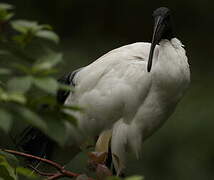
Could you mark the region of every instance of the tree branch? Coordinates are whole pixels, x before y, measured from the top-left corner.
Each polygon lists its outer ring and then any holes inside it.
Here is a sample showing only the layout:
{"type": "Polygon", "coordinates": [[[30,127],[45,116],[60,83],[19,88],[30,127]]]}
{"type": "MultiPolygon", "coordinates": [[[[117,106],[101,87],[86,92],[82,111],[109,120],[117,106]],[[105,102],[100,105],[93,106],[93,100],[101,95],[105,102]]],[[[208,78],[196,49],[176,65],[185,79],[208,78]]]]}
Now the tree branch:
{"type": "MultiPolygon", "coordinates": [[[[31,168],[38,174],[41,176],[46,176],[48,177],[47,180],[54,180],[58,179],[62,177],[68,177],[72,178],[73,177],[77,177],[81,175],[81,174],[74,173],[65,169],[64,166],[61,165],[53,161],[43,158],[29,154],[12,150],[4,149],[0,149],[1,151],[9,153],[15,155],[28,158],[35,159],[40,161],[53,167],[57,169],[57,172],[55,173],[47,173],[41,172],[32,166],[28,166],[31,168]]],[[[87,179],[89,180],[93,180],[95,179],[89,178],[87,179]]]]}

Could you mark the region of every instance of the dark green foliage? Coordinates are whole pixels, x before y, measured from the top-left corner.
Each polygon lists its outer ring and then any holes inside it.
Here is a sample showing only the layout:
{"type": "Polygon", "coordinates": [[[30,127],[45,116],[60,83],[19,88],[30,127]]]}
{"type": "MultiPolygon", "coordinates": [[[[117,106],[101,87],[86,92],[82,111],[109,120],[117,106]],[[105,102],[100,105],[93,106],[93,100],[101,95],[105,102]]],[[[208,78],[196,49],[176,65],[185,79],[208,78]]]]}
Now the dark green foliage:
{"type": "MultiPolygon", "coordinates": [[[[36,127],[43,131],[59,143],[63,144],[65,136],[61,134],[65,129],[64,121],[66,121],[64,108],[69,108],[57,104],[55,95],[60,88],[69,88],[60,84],[53,78],[53,74],[58,71],[56,67],[62,60],[62,54],[56,51],[51,47],[50,43],[43,40],[44,39],[57,43],[59,40],[58,36],[51,30],[52,28],[48,25],[41,25],[36,22],[34,22],[23,20],[10,20],[10,18],[1,18],[0,23],[3,28],[0,33],[2,38],[0,42],[1,52],[0,54],[2,61],[8,61],[7,65],[2,64],[0,71],[1,76],[0,99],[0,122],[0,128],[9,133],[12,124],[18,119],[36,127]],[[49,107],[46,113],[52,121],[44,119],[44,115],[40,115],[40,108],[43,104],[47,104],[49,107]],[[12,33],[8,35],[4,30],[4,25],[5,23],[12,33]],[[54,133],[57,127],[59,134],[54,133]]],[[[11,10],[12,6],[5,4],[0,4],[0,15],[2,14],[7,17],[7,13],[10,14],[9,10],[11,10]]],[[[69,120],[72,118],[67,118],[69,122],[76,122],[69,120]]]]}
{"type": "MultiPolygon", "coordinates": [[[[58,90],[62,89],[71,90],[68,86],[59,84],[57,80],[53,76],[57,71],[56,66],[63,61],[62,54],[55,50],[53,43],[59,43],[59,37],[54,33],[49,25],[41,25],[34,21],[20,20],[11,20],[13,6],[6,4],[0,4],[0,56],[1,60],[0,77],[0,129],[6,133],[10,133],[11,127],[20,122],[37,128],[59,144],[59,145],[63,145],[65,141],[65,137],[66,121],[76,126],[76,119],[62,110],[69,108],[72,112],[79,109],[76,107],[66,107],[62,104],[58,104],[56,100],[56,95],[58,90]],[[44,106],[45,104],[46,108],[40,108],[44,106]],[[44,109],[45,112],[40,112],[44,109]]],[[[10,163],[5,157],[9,158],[10,156],[4,153],[1,153],[0,158],[0,177],[6,180],[14,180],[18,179],[18,175],[30,177],[32,173],[27,169],[19,167],[17,168],[13,167],[14,161],[10,157],[10,163]]]]}

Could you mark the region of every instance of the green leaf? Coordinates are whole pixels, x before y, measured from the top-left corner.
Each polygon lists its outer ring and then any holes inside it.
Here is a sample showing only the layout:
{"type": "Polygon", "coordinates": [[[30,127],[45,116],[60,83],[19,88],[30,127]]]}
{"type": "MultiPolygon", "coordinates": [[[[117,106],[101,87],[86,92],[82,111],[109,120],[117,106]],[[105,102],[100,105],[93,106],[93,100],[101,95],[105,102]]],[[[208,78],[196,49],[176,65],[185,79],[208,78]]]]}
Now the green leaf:
{"type": "Polygon", "coordinates": [[[0,90],[0,101],[5,101],[7,102],[12,101],[17,103],[24,104],[26,103],[26,99],[24,95],[20,93],[14,92],[9,93],[4,91],[1,87],[0,90]]]}
{"type": "Polygon", "coordinates": [[[5,158],[6,157],[0,156],[0,175],[3,179],[8,180],[17,180],[17,178],[15,174],[14,170],[9,164],[5,158]]]}
{"type": "Polygon", "coordinates": [[[60,91],[61,90],[70,91],[74,90],[72,89],[74,88],[68,85],[65,85],[60,83],[59,86],[60,91]]]}
{"type": "Polygon", "coordinates": [[[0,156],[4,156],[8,162],[12,167],[17,167],[19,164],[19,162],[17,158],[15,158],[17,157],[9,153],[7,153],[5,152],[0,150],[0,156]]]}
{"type": "Polygon", "coordinates": [[[13,66],[15,68],[19,71],[26,74],[31,74],[31,69],[28,67],[22,64],[14,63],[13,66]]]}
{"type": "Polygon", "coordinates": [[[22,46],[20,47],[25,47],[23,46],[27,45],[27,43],[31,41],[31,36],[28,41],[28,36],[24,34],[18,34],[20,35],[15,35],[11,38],[18,44],[22,46]]]}
{"type": "Polygon", "coordinates": [[[84,109],[78,106],[66,105],[67,104],[63,105],[63,109],[67,109],[75,111],[84,111],[84,109]]]}
{"type": "Polygon", "coordinates": [[[7,101],[11,101],[16,102],[21,104],[25,104],[27,100],[26,99],[24,95],[20,93],[16,92],[11,92],[13,93],[8,94],[8,98],[7,101]]]}
{"type": "Polygon", "coordinates": [[[9,10],[14,9],[14,6],[6,3],[0,3],[0,10],[9,10]]]}
{"type": "Polygon", "coordinates": [[[21,20],[15,20],[11,22],[11,26],[17,31],[23,34],[26,34],[30,32],[34,35],[40,31],[46,30],[50,30],[52,29],[51,26],[44,24],[40,25],[40,24],[37,23],[39,22],[33,21],[24,20],[20,19],[21,20]]]}
{"type": "Polygon", "coordinates": [[[31,103],[36,104],[34,105],[41,104],[45,104],[49,106],[53,106],[52,107],[57,105],[57,101],[55,96],[51,96],[49,95],[47,96],[42,96],[32,100],[31,103]]]}
{"type": "Polygon", "coordinates": [[[133,176],[125,178],[125,180],[143,180],[145,179],[141,176],[133,176]]]}
{"type": "Polygon", "coordinates": [[[30,178],[32,178],[32,179],[37,177],[35,173],[31,170],[26,168],[21,167],[17,167],[19,168],[16,168],[16,173],[23,176],[30,178]]]}
{"type": "Polygon", "coordinates": [[[33,78],[30,76],[25,76],[23,77],[16,77],[9,80],[7,84],[8,90],[11,91],[16,92],[23,93],[27,92],[30,88],[32,84],[33,78]]]}
{"type": "Polygon", "coordinates": [[[42,31],[38,31],[36,34],[37,37],[42,38],[53,41],[53,42],[58,43],[59,42],[59,38],[57,34],[52,31],[46,30],[40,30],[42,31]]]}
{"type": "Polygon", "coordinates": [[[8,99],[8,96],[6,92],[1,88],[0,89],[0,100],[4,100],[3,101],[6,99],[8,99]]]}
{"type": "Polygon", "coordinates": [[[72,124],[70,125],[77,126],[77,120],[74,116],[69,113],[65,112],[62,112],[63,118],[63,120],[65,120],[70,123],[72,124]]]}
{"type": "Polygon", "coordinates": [[[12,125],[12,115],[5,110],[1,109],[0,110],[0,128],[6,132],[7,134],[10,130],[12,125]]]}
{"type": "Polygon", "coordinates": [[[44,24],[40,25],[42,30],[53,30],[52,26],[48,24],[44,24]]]}
{"type": "Polygon", "coordinates": [[[0,75],[7,75],[11,74],[11,70],[9,69],[4,68],[0,68],[0,75]]]}
{"type": "Polygon", "coordinates": [[[34,64],[33,69],[35,71],[42,71],[51,69],[55,66],[60,62],[62,61],[62,55],[61,53],[49,52],[48,54],[37,60],[36,64],[34,64]]]}
{"type": "Polygon", "coordinates": [[[11,22],[11,26],[17,31],[21,33],[26,34],[30,32],[34,34],[35,33],[41,29],[43,28],[38,24],[38,23],[34,21],[20,20],[15,20],[11,22]]]}
{"type": "Polygon", "coordinates": [[[56,94],[56,92],[58,88],[58,83],[55,79],[47,77],[48,78],[34,78],[34,85],[44,91],[51,94],[56,94]]]}
{"type": "Polygon", "coordinates": [[[15,14],[8,12],[8,11],[14,8],[13,7],[13,6],[9,4],[4,3],[0,3],[0,20],[1,22],[5,22],[12,18],[12,16],[15,14]]]}
{"type": "Polygon", "coordinates": [[[47,125],[37,114],[30,110],[26,108],[22,107],[17,107],[16,109],[22,117],[23,119],[24,120],[30,124],[44,131],[47,129],[47,125]]]}
{"type": "Polygon", "coordinates": [[[54,116],[53,119],[50,119],[46,121],[48,126],[47,132],[46,130],[45,133],[59,144],[59,145],[63,146],[65,144],[66,138],[66,128],[64,123],[58,119],[54,119],[56,118],[54,116]]]}
{"type": "MultiPolygon", "coordinates": [[[[0,85],[1,87],[5,87],[5,83],[1,81],[0,80],[0,85]]],[[[1,97],[0,99],[1,101],[1,97]]],[[[1,96],[1,95],[0,94],[0,96],[1,96]]]]}
{"type": "Polygon", "coordinates": [[[11,52],[6,50],[2,50],[1,48],[0,53],[0,55],[11,55],[11,52]]]}
{"type": "Polygon", "coordinates": [[[7,21],[11,19],[14,15],[14,13],[8,13],[4,16],[4,20],[7,21]]]}

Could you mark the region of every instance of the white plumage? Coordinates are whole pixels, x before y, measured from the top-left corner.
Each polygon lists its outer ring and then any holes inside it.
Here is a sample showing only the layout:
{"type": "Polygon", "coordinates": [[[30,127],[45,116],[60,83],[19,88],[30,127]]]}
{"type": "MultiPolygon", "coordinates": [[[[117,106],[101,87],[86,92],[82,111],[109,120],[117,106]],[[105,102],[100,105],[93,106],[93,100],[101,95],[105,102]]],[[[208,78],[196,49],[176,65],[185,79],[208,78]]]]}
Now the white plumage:
{"type": "Polygon", "coordinates": [[[125,154],[127,146],[139,157],[142,151],[141,150],[143,141],[155,131],[172,113],[176,105],[184,93],[190,81],[190,73],[186,55],[183,46],[179,40],[175,38],[167,39],[159,39],[159,45],[156,45],[154,50],[153,61],[151,72],[148,72],[147,68],[151,45],[151,43],[136,43],[124,46],[111,51],[98,59],[89,65],[81,69],[75,76],[73,80],[75,84],[74,93],[70,94],[66,100],[65,104],[74,104],[84,108],[84,113],[75,112],[75,115],[78,120],[80,133],[86,136],[94,136],[98,135],[104,131],[110,129],[112,130],[111,147],[112,153],[119,157],[123,165],[118,165],[118,162],[113,158],[116,169],[121,168],[125,165],[125,154]]]}
{"type": "Polygon", "coordinates": [[[147,64],[150,47],[150,43],[136,43],[121,47],[106,54],[91,64],[83,68],[74,78],[75,85],[75,92],[68,97],[65,104],[76,104],[84,108],[85,113],[78,113],[77,118],[79,122],[80,129],[86,134],[97,135],[101,132],[113,126],[112,143],[112,152],[122,159],[123,153],[126,145],[129,145],[134,151],[137,157],[139,156],[143,139],[151,135],[168,117],[172,112],[175,106],[182,96],[190,81],[190,73],[186,55],[181,43],[175,38],[170,41],[166,40],[162,40],[159,46],[156,46],[153,59],[153,69],[149,74],[147,71],[147,64]]]}

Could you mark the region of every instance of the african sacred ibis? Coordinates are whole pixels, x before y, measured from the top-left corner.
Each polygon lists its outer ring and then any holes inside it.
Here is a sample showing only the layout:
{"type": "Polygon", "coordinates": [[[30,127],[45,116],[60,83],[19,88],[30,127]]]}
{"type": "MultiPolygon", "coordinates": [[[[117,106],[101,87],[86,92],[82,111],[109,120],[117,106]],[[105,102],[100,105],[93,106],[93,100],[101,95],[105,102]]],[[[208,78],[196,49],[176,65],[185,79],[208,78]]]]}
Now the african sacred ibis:
{"type": "Polygon", "coordinates": [[[61,81],[74,87],[74,93],[60,91],[58,94],[59,101],[71,105],[78,105],[85,109],[84,113],[78,111],[74,114],[78,120],[78,129],[71,128],[74,139],[83,139],[78,137],[99,136],[96,147],[98,151],[102,151],[102,146],[109,147],[105,144],[111,141],[111,151],[113,155],[113,162],[117,170],[121,171],[125,165],[126,148],[128,147],[135,153],[136,157],[140,157],[143,142],[157,130],[167,119],[171,115],[179,101],[182,97],[190,82],[190,72],[186,54],[182,44],[174,35],[172,30],[170,10],[164,6],[155,10],[153,14],[154,20],[154,29],[151,43],[140,42],[128,45],[112,50],[87,66],[65,76],[61,81]],[[115,159],[116,155],[119,159],[121,164],[115,159]]]}

